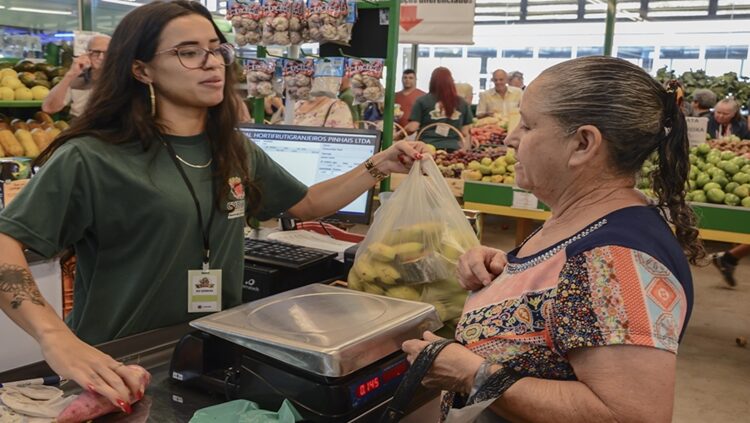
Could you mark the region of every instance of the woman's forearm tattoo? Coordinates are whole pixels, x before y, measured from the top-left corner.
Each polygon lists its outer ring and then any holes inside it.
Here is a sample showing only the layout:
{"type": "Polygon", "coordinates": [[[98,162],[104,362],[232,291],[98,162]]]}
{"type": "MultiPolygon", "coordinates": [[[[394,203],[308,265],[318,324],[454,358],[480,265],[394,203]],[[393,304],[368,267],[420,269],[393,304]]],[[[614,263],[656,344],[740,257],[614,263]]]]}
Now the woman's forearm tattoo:
{"type": "Polygon", "coordinates": [[[28,300],[34,304],[44,306],[45,302],[30,272],[25,268],[21,266],[9,264],[0,264],[0,293],[6,293],[12,295],[11,306],[15,309],[19,308],[24,301],[28,300]]]}

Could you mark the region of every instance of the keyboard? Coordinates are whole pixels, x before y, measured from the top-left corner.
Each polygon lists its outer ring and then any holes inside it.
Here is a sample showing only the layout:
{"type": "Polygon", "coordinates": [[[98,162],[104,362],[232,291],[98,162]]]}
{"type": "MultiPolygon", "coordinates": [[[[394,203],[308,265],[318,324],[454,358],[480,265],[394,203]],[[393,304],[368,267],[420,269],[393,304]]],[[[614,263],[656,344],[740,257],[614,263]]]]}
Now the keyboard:
{"type": "Polygon", "coordinates": [[[295,269],[302,269],[322,261],[335,257],[337,253],[270,240],[248,239],[246,237],[244,246],[245,250],[245,259],[249,261],[274,266],[295,269]]]}

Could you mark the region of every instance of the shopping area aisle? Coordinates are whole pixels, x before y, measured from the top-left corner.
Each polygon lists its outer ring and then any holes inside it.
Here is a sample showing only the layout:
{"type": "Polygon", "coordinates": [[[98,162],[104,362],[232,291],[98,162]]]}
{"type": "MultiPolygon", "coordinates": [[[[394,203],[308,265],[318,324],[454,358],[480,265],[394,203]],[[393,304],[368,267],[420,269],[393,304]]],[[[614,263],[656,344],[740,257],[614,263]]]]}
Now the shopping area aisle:
{"type": "MultiPolygon", "coordinates": [[[[734,339],[738,336],[750,337],[750,259],[744,259],[738,267],[736,277],[739,285],[733,289],[727,288],[715,267],[692,267],[695,290],[695,303],[689,327],[679,350],[675,405],[673,423],[742,422],[750,421],[750,346],[743,348],[737,346],[734,339]]],[[[482,243],[496,248],[513,249],[515,224],[512,219],[486,216],[482,243]]],[[[727,248],[728,244],[716,243],[707,243],[708,252],[722,251],[727,248]]]]}

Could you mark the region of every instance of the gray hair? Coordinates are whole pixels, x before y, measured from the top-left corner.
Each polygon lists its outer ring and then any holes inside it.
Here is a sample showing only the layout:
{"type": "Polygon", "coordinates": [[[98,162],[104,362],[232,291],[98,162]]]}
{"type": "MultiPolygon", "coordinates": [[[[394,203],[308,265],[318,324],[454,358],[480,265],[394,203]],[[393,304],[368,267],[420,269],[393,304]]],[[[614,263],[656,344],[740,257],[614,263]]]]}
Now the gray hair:
{"type": "Polygon", "coordinates": [[[731,97],[727,97],[719,101],[716,105],[721,104],[726,104],[731,105],[733,109],[735,114],[740,110],[740,106],[739,104],[735,99],[731,97]]]}
{"type": "Polygon", "coordinates": [[[90,37],[87,43],[87,50],[89,50],[94,40],[101,38],[107,39],[111,39],[111,36],[104,34],[98,33],[90,37]]]}
{"type": "Polygon", "coordinates": [[[514,79],[518,78],[523,79],[524,77],[523,73],[519,71],[512,71],[508,76],[508,80],[511,81],[514,79]]]}
{"type": "Polygon", "coordinates": [[[666,89],[640,67],[621,59],[603,56],[589,56],[566,61],[546,69],[533,84],[540,93],[539,113],[554,118],[566,136],[572,136],[583,125],[593,125],[601,132],[613,169],[623,175],[635,175],[647,158],[654,152],[658,153],[659,169],[651,173],[654,192],[658,198],[658,205],[663,217],[675,226],[677,239],[686,252],[690,262],[695,263],[706,254],[697,236],[696,217],[685,201],[685,187],[689,172],[687,124],[678,104],[676,92],[666,89]]]}
{"type": "Polygon", "coordinates": [[[709,109],[715,106],[717,101],[717,97],[715,93],[708,89],[696,89],[692,95],[692,100],[696,102],[700,108],[705,109],[709,109]]]}

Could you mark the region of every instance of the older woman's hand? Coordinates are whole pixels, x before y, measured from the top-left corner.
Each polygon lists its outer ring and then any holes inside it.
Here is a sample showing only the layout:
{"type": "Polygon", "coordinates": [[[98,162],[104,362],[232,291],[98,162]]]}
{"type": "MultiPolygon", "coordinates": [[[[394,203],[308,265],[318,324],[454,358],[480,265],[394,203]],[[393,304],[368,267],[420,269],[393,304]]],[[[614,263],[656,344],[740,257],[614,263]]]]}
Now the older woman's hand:
{"type": "Polygon", "coordinates": [[[507,262],[506,253],[502,251],[483,246],[479,246],[471,249],[460,257],[458,263],[458,268],[459,284],[466,290],[474,291],[482,288],[487,285],[502,272],[507,262]]]}
{"type": "MultiPolygon", "coordinates": [[[[422,380],[422,385],[426,387],[462,393],[469,393],[472,387],[475,375],[479,367],[484,360],[481,356],[475,354],[466,348],[458,344],[451,344],[444,348],[437,357],[429,371],[422,380]]],[[[423,349],[432,342],[443,339],[428,331],[423,334],[424,340],[414,339],[406,341],[402,344],[402,350],[407,353],[407,359],[411,364],[423,349]]]]}
{"type": "Polygon", "coordinates": [[[422,159],[424,155],[429,154],[430,151],[426,144],[421,142],[409,141],[404,141],[395,143],[387,149],[377,154],[373,158],[373,162],[377,169],[387,174],[394,172],[399,173],[407,173],[414,162],[422,159]]]}

